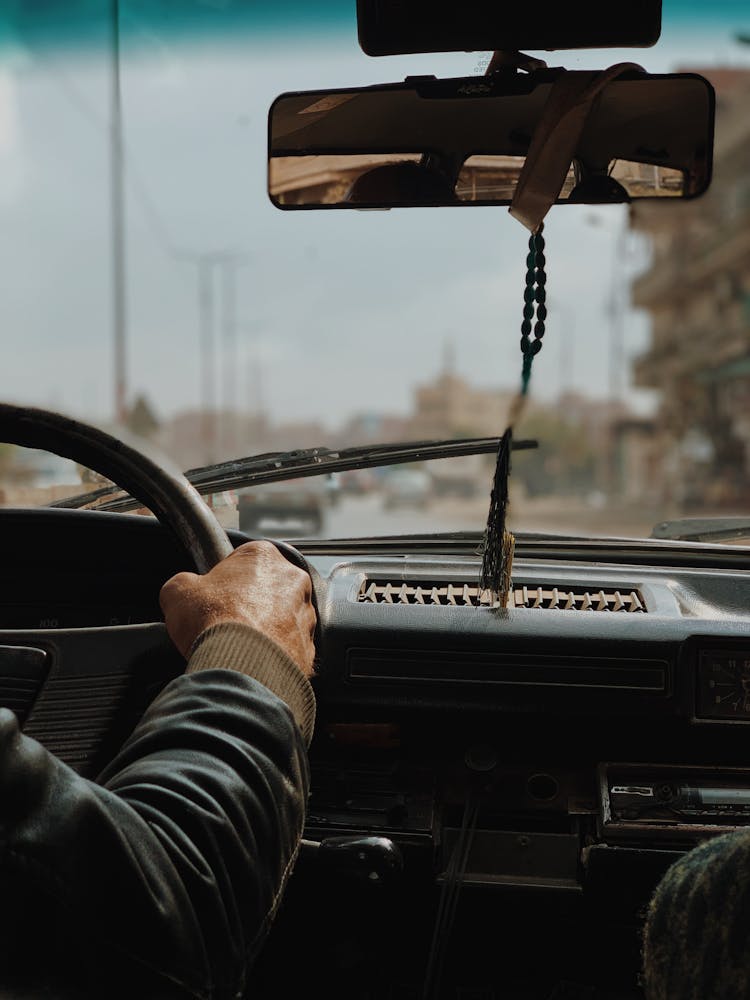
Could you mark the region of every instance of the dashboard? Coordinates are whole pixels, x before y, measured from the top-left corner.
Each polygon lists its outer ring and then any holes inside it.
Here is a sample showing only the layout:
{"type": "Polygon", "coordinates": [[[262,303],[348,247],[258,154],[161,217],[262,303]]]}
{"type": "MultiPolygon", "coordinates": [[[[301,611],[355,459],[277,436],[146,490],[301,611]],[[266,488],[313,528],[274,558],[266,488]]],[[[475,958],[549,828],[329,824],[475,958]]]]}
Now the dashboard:
{"type": "MultiPolygon", "coordinates": [[[[673,563],[641,565],[631,559],[517,558],[512,602],[505,611],[489,607],[477,586],[480,559],[472,552],[410,550],[406,541],[402,552],[318,542],[304,550],[313,569],[321,625],[316,686],[318,721],[310,753],[312,785],[303,853],[258,975],[269,995],[280,995],[278,959],[309,913],[310,892],[322,919],[304,929],[309,959],[379,978],[391,989],[419,980],[439,941],[446,950],[442,974],[456,986],[493,981],[499,923],[519,996],[638,996],[639,927],[649,894],[668,865],[700,841],[750,824],[750,567],[673,563]],[[392,844],[402,860],[398,873],[381,864],[383,843],[392,844]],[[325,865],[313,860],[316,844],[338,845],[325,865]],[[585,993],[605,982],[623,992],[585,993]]],[[[27,731],[86,775],[95,775],[163,684],[183,668],[160,623],[158,592],[165,578],[189,565],[169,535],[152,519],[73,511],[0,511],[0,537],[5,564],[0,586],[0,703],[16,710],[27,731]]],[[[285,991],[303,987],[301,967],[285,967],[285,991]]]]}

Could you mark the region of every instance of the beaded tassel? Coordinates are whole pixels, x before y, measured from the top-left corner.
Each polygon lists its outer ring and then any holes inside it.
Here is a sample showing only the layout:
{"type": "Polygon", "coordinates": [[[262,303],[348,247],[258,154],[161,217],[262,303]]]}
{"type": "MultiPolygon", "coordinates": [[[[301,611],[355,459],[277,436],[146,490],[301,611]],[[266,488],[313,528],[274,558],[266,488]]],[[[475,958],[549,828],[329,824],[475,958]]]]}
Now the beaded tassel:
{"type": "Polygon", "coordinates": [[[489,591],[492,603],[498,603],[503,608],[507,606],[510,591],[514,544],[514,537],[506,529],[506,517],[509,498],[508,486],[513,433],[510,427],[504,433],[498,449],[487,523],[484,536],[483,555],[479,586],[481,591],[489,591]]]}

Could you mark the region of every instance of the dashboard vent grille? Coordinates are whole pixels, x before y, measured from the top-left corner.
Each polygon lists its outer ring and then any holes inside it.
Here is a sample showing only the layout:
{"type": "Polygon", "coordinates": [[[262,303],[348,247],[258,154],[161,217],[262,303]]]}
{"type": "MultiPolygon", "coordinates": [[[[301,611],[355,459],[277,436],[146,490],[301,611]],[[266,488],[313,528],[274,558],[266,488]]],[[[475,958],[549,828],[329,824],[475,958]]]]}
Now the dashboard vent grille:
{"type": "MultiPolygon", "coordinates": [[[[602,611],[620,613],[646,613],[644,597],[636,590],[625,591],[605,589],[595,591],[544,584],[514,586],[509,605],[518,608],[577,611],[602,611]]],[[[457,582],[399,582],[364,579],[358,595],[358,602],[376,604],[434,605],[464,607],[490,607],[492,603],[489,592],[480,590],[477,585],[457,582]]]]}

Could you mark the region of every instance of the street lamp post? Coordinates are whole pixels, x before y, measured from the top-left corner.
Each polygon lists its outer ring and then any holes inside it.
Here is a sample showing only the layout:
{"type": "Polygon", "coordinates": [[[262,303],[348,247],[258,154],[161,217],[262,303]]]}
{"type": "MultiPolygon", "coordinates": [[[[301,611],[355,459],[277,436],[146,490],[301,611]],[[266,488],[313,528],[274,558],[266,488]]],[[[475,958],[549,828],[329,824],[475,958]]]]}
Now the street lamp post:
{"type": "Polygon", "coordinates": [[[110,97],[110,200],[112,255],[112,291],[114,358],[114,416],[117,424],[124,424],[127,418],[127,317],[125,205],[123,138],[120,50],[120,17],[119,0],[110,0],[110,74],[111,78],[110,97]]]}
{"type": "Polygon", "coordinates": [[[201,390],[201,433],[203,456],[205,463],[212,463],[216,458],[215,381],[214,312],[213,285],[213,269],[214,261],[210,255],[204,255],[197,258],[198,279],[199,335],[201,390]]]}

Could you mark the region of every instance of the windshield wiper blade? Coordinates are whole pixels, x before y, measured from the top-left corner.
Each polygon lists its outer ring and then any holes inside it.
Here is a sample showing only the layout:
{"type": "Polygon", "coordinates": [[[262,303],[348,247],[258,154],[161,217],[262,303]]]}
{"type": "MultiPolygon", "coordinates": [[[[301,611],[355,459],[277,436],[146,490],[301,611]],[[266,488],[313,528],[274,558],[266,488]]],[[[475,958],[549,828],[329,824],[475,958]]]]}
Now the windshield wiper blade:
{"type": "Polygon", "coordinates": [[[651,538],[693,542],[710,541],[750,538],[750,519],[746,517],[714,517],[710,518],[688,518],[662,522],[653,527],[651,538]]]}
{"type": "MultiPolygon", "coordinates": [[[[200,493],[216,493],[247,486],[346,471],[496,452],[502,439],[497,437],[402,442],[335,449],[325,447],[260,454],[187,471],[186,477],[200,493]]],[[[124,511],[138,507],[139,503],[126,495],[116,487],[109,486],[51,503],[52,507],[77,508],[95,506],[97,510],[124,511]]],[[[539,447],[536,440],[513,440],[513,451],[531,450],[539,447]]]]}
{"type": "MultiPolygon", "coordinates": [[[[246,485],[338,472],[496,452],[500,443],[500,437],[402,442],[337,449],[323,447],[257,456],[236,460],[200,469],[190,470],[185,474],[194,486],[213,492],[229,489],[240,482],[246,485]]],[[[538,447],[538,442],[530,440],[513,441],[513,450],[528,450],[538,447]]]]}

